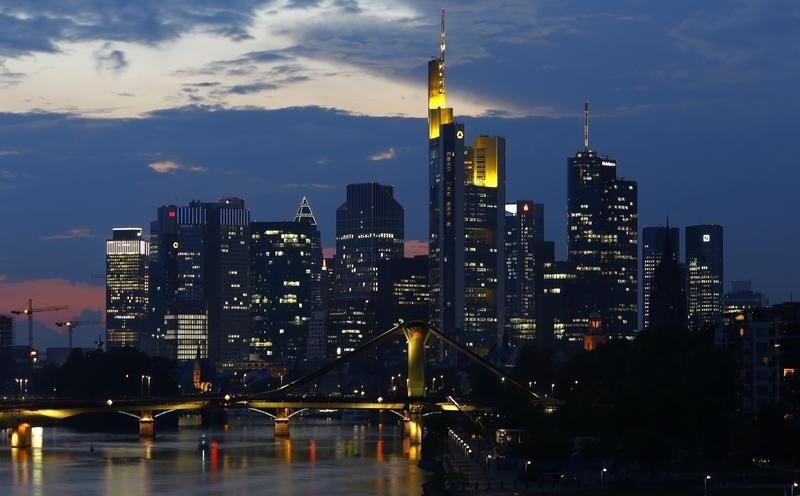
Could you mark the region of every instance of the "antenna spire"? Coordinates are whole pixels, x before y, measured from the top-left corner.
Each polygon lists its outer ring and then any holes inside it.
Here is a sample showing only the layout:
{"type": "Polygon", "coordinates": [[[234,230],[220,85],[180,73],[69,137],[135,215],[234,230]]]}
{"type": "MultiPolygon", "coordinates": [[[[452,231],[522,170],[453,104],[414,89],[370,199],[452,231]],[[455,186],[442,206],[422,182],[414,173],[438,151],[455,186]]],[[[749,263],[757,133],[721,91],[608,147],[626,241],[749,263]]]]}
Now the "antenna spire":
{"type": "Polygon", "coordinates": [[[588,100],[584,102],[584,148],[587,152],[589,149],[589,104],[588,100]]]}
{"type": "Polygon", "coordinates": [[[444,63],[446,45],[445,40],[446,36],[445,29],[445,8],[443,7],[441,11],[441,19],[440,42],[440,60],[444,63]]]}

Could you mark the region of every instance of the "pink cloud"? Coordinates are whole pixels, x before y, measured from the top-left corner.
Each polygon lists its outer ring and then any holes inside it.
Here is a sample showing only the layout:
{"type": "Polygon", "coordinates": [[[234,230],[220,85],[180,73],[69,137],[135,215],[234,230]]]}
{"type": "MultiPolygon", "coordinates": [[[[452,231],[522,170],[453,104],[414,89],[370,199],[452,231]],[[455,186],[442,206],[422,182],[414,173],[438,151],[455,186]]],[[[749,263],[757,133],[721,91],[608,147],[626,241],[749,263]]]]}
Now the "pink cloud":
{"type": "Polygon", "coordinates": [[[419,255],[428,255],[428,245],[427,241],[419,240],[406,240],[404,248],[404,256],[410,258],[419,255]]]}
{"type": "Polygon", "coordinates": [[[331,247],[325,247],[327,248],[323,248],[323,257],[326,258],[330,258],[334,257],[335,253],[335,248],[331,247]]]}
{"type": "Polygon", "coordinates": [[[79,315],[82,311],[87,310],[105,312],[105,287],[101,285],[96,285],[59,279],[40,279],[15,282],[0,282],[0,313],[7,314],[12,310],[21,310],[27,306],[28,298],[32,298],[34,307],[49,306],[69,306],[68,310],[44,312],[34,316],[36,321],[51,328],[55,328],[55,323],[79,315]]]}

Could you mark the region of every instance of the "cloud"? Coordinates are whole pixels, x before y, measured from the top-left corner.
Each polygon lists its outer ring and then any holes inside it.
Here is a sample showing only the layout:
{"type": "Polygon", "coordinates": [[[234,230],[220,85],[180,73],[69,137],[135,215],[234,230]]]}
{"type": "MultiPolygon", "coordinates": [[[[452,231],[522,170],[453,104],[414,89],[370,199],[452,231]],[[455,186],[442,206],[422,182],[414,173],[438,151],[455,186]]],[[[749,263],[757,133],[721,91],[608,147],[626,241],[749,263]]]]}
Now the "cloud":
{"type": "Polygon", "coordinates": [[[374,161],[378,161],[391,160],[397,158],[398,154],[395,148],[391,147],[388,150],[376,153],[369,156],[369,160],[374,161]]]}
{"type": "Polygon", "coordinates": [[[93,52],[93,56],[95,60],[97,70],[110,72],[116,75],[121,74],[129,66],[125,54],[122,50],[114,49],[111,42],[106,42],[102,47],[93,52]]]}
{"type": "Polygon", "coordinates": [[[238,94],[242,95],[247,94],[257,93],[262,91],[273,90],[277,89],[279,86],[273,83],[259,82],[256,83],[240,85],[235,85],[226,90],[227,93],[234,94],[238,94]]]}
{"type": "Polygon", "coordinates": [[[91,229],[82,227],[80,228],[73,228],[66,231],[62,233],[53,234],[39,237],[40,240],[62,240],[82,238],[91,238],[95,236],[91,233],[91,229]]]}
{"type": "Polygon", "coordinates": [[[0,59],[0,87],[8,87],[16,85],[20,83],[25,76],[25,74],[17,72],[12,71],[6,66],[5,59],[0,59]]]}
{"type": "Polygon", "coordinates": [[[0,282],[3,282],[7,280],[7,276],[4,274],[0,274],[0,282]]]}
{"type": "Polygon", "coordinates": [[[147,166],[154,171],[160,174],[173,174],[179,171],[196,172],[194,173],[205,172],[207,169],[201,166],[185,165],[172,160],[167,160],[165,161],[158,161],[149,163],[147,166]]]}
{"type": "Polygon", "coordinates": [[[62,0],[32,0],[16,3],[13,8],[4,8],[0,13],[0,32],[4,33],[0,41],[0,54],[16,56],[39,52],[54,53],[59,51],[58,43],[97,40],[157,44],[176,39],[185,34],[194,31],[203,31],[237,41],[252,38],[249,33],[258,9],[272,1],[268,0],[228,0],[221,2],[186,0],[139,0],[135,2],[103,1],[81,2],[69,2],[68,9],[62,0]]]}
{"type": "Polygon", "coordinates": [[[333,258],[335,255],[335,247],[326,247],[322,249],[323,253],[323,257],[326,258],[333,258]]]}
{"type": "MultiPolygon", "coordinates": [[[[15,155],[19,155],[23,152],[12,150],[10,150],[0,149],[0,157],[11,156],[15,155]]],[[[7,171],[2,171],[1,173],[0,171],[0,177],[2,174],[2,172],[9,172],[7,171]]]]}
{"type": "Polygon", "coordinates": [[[404,246],[404,256],[410,258],[419,255],[428,255],[428,242],[421,240],[406,240],[404,246]]]}
{"type": "Polygon", "coordinates": [[[317,183],[285,183],[280,186],[281,188],[286,189],[329,189],[335,186],[331,184],[317,183]]]}

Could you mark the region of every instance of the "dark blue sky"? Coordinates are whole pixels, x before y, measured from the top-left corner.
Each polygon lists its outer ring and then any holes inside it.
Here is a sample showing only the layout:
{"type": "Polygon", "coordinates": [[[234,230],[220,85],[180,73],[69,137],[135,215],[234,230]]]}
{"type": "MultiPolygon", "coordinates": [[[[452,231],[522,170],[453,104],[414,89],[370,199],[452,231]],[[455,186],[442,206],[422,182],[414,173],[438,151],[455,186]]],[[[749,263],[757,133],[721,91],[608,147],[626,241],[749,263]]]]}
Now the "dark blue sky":
{"type": "MultiPolygon", "coordinates": [[[[32,291],[43,291],[33,297],[53,304],[65,299],[51,282],[99,284],[88,276],[104,271],[103,242],[114,226],[147,226],[159,205],[234,196],[244,197],[256,220],[290,219],[302,195],[308,196],[321,227],[325,246],[333,246],[334,216],[348,182],[377,181],[394,185],[406,212],[407,239],[425,239],[427,231],[425,104],[424,65],[438,46],[438,10],[424,1],[341,0],[202,3],[183,1],[145,2],[72,2],[74,9],[59,9],[60,3],[38,0],[17,8],[0,8],[0,25],[8,35],[0,40],[0,144],[0,312],[24,302],[32,291]]],[[[592,101],[591,147],[618,160],[620,175],[639,181],[640,227],[657,224],[719,223],[725,227],[726,279],[750,279],[776,303],[800,292],[800,233],[795,196],[800,182],[800,165],[796,151],[800,102],[796,89],[800,80],[800,4],[791,0],[729,0],[654,2],[623,0],[600,2],[511,0],[502,2],[463,1],[448,10],[448,100],[470,134],[500,134],[508,139],[508,199],[525,198],[545,203],[547,235],[565,253],[565,159],[582,144],[581,113],[583,99],[592,101]]]]}

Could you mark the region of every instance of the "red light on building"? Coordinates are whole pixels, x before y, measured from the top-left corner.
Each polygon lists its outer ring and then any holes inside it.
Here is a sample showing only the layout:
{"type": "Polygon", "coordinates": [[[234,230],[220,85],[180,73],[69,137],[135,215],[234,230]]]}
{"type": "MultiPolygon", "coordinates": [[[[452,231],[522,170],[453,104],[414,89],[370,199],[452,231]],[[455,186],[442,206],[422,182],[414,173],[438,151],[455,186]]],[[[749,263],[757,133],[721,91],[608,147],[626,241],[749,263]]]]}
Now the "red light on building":
{"type": "Polygon", "coordinates": [[[530,208],[529,204],[525,203],[524,205],[523,203],[523,210],[524,212],[528,212],[530,208]]]}
{"type": "Polygon", "coordinates": [[[170,211],[169,210],[168,215],[171,218],[175,218],[176,216],[176,212],[174,211],[170,211]]]}

